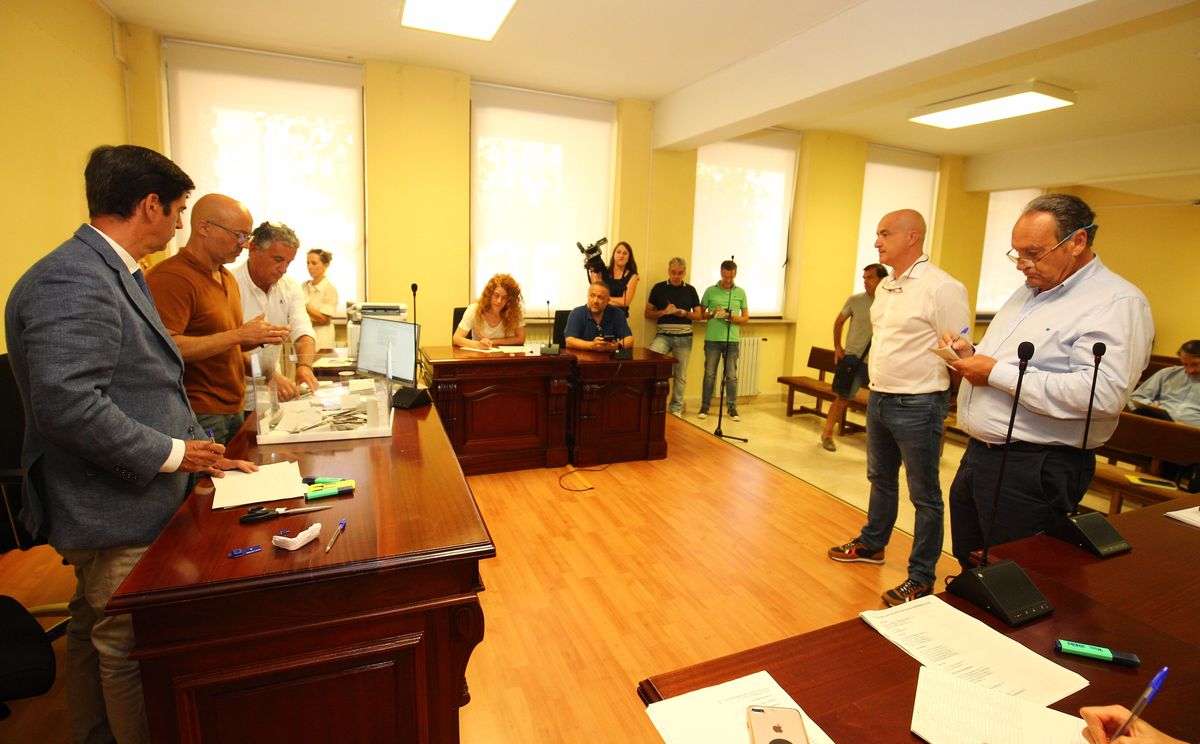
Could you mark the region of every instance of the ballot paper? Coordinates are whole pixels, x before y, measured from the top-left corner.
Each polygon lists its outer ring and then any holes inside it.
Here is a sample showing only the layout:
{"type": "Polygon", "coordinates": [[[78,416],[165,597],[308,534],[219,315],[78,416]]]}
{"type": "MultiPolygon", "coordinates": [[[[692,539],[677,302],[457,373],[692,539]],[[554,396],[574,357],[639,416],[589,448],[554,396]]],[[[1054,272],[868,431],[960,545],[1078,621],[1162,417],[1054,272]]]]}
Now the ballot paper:
{"type": "Polygon", "coordinates": [[[1053,662],[946,603],[936,596],[931,595],[887,609],[861,612],[860,617],[887,639],[925,666],[930,666],[956,677],[1044,707],[1086,687],[1088,683],[1084,677],[1053,662]]]}
{"type": "Polygon", "coordinates": [[[653,703],[647,707],[647,713],[665,744],[724,744],[748,742],[747,708],[751,706],[785,707],[800,710],[810,744],[833,744],[832,740],[804,712],[765,670],[744,677],[653,703]]]}
{"type": "Polygon", "coordinates": [[[1165,515],[1170,518],[1180,521],[1195,527],[1200,527],[1200,507],[1193,507],[1180,510],[1166,512],[1165,515]]]}
{"type": "Polygon", "coordinates": [[[943,360],[951,362],[960,360],[958,355],[950,346],[939,346],[928,349],[928,350],[943,359],[943,360]]]}
{"type": "Polygon", "coordinates": [[[910,731],[931,744],[978,744],[982,742],[1009,742],[1013,744],[1081,744],[1086,741],[1081,735],[1086,723],[1080,718],[1063,713],[960,679],[926,665],[920,669],[910,731]]]}
{"type": "Polygon", "coordinates": [[[225,477],[213,479],[215,489],[214,494],[213,509],[221,509],[293,498],[301,497],[307,492],[307,486],[303,482],[298,463],[286,461],[259,466],[258,472],[246,473],[239,471],[225,471],[225,477]]]}

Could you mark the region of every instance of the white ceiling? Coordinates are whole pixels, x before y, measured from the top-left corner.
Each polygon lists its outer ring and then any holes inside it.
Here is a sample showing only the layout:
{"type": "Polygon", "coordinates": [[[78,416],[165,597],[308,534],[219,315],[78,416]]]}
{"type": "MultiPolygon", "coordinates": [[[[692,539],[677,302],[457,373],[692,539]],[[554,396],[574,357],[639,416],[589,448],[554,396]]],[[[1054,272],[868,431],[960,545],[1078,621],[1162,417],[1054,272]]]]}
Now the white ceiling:
{"type": "Polygon", "coordinates": [[[153,28],[162,35],[335,59],[380,59],[465,72],[474,79],[610,100],[633,98],[656,102],[655,146],[689,147],[772,125],[853,133],[877,143],[932,153],[967,156],[969,185],[981,189],[1090,183],[1167,200],[1200,200],[1200,0],[1007,0],[1003,3],[973,3],[960,0],[615,0],[519,0],[493,42],[481,42],[399,27],[400,0],[214,0],[187,3],[158,0],[103,0],[117,19],[153,28]],[[953,131],[937,130],[906,122],[910,112],[924,104],[1034,78],[1077,91],[1077,106],[1024,118],[953,131]]]}

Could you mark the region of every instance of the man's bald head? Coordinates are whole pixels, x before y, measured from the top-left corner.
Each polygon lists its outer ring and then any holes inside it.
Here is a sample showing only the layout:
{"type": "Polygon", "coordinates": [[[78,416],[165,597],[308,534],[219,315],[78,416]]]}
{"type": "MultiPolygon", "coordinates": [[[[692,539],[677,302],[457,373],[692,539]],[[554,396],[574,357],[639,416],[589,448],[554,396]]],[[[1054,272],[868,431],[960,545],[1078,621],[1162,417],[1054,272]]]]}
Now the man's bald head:
{"type": "Polygon", "coordinates": [[[878,225],[875,246],[880,256],[880,262],[893,268],[893,273],[898,276],[911,267],[922,254],[926,228],[925,220],[916,210],[902,209],[885,214],[878,225]]]}
{"type": "Polygon", "coordinates": [[[249,240],[254,227],[252,215],[246,206],[232,198],[221,194],[207,194],[195,202],[191,215],[191,232],[184,249],[209,264],[214,272],[221,265],[235,261],[249,240]]]}

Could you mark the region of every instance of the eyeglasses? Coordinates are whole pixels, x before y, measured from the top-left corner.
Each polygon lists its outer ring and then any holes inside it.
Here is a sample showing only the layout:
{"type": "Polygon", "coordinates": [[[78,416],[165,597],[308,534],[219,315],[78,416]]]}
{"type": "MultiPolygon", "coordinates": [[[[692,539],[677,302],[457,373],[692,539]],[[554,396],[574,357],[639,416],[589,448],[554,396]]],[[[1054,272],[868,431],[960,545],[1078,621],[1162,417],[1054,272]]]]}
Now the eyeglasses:
{"type": "Polygon", "coordinates": [[[239,245],[243,245],[249,242],[253,236],[249,233],[233,230],[218,223],[209,220],[205,220],[206,223],[219,228],[235,236],[239,245]]]}
{"type": "Polygon", "coordinates": [[[1053,247],[1045,251],[1035,259],[1028,258],[1020,255],[1015,248],[1011,248],[1005,253],[1006,257],[1020,268],[1025,268],[1032,269],[1052,252],[1069,240],[1076,234],[1081,231],[1085,231],[1095,227],[1095,222],[1084,227],[1078,228],[1072,231],[1053,247]]]}

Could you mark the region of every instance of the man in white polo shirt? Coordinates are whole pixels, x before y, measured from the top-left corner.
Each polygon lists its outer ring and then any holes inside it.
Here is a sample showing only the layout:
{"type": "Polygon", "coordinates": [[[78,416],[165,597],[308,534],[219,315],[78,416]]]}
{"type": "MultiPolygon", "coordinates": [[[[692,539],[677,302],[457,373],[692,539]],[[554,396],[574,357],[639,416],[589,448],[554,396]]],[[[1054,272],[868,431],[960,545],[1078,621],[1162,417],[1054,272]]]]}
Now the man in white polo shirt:
{"type": "MultiPolygon", "coordinates": [[[[307,383],[310,390],[316,391],[317,382],[312,370],[315,353],[315,334],[308,315],[303,291],[295,281],[286,275],[287,268],[296,256],[300,242],[294,231],[283,223],[263,222],[253,232],[247,261],[232,271],[239,286],[244,317],[257,317],[264,314],[266,322],[287,327],[295,348],[296,358],[296,381],[278,373],[281,345],[266,345],[256,352],[264,375],[274,379],[279,399],[288,400],[296,397],[298,383],[307,383]]],[[[252,383],[247,377],[244,410],[248,411],[254,408],[252,383]]]]}
{"type": "Polygon", "coordinates": [[[869,362],[870,391],[867,415],[868,475],[871,486],[867,523],[855,539],[827,551],[830,558],[842,562],[883,563],[884,549],[890,539],[898,511],[900,465],[904,465],[910,498],[916,510],[913,545],[909,558],[907,580],[883,594],[883,601],[891,607],[932,593],[936,565],[943,542],[943,501],[939,478],[940,444],[949,402],[950,375],[942,358],[932,352],[944,333],[958,333],[970,323],[965,286],[929,261],[922,249],[926,228],[922,215],[910,209],[887,213],[879,223],[875,245],[882,264],[892,267],[892,275],[879,285],[871,310],[873,338],[869,362]]]}

